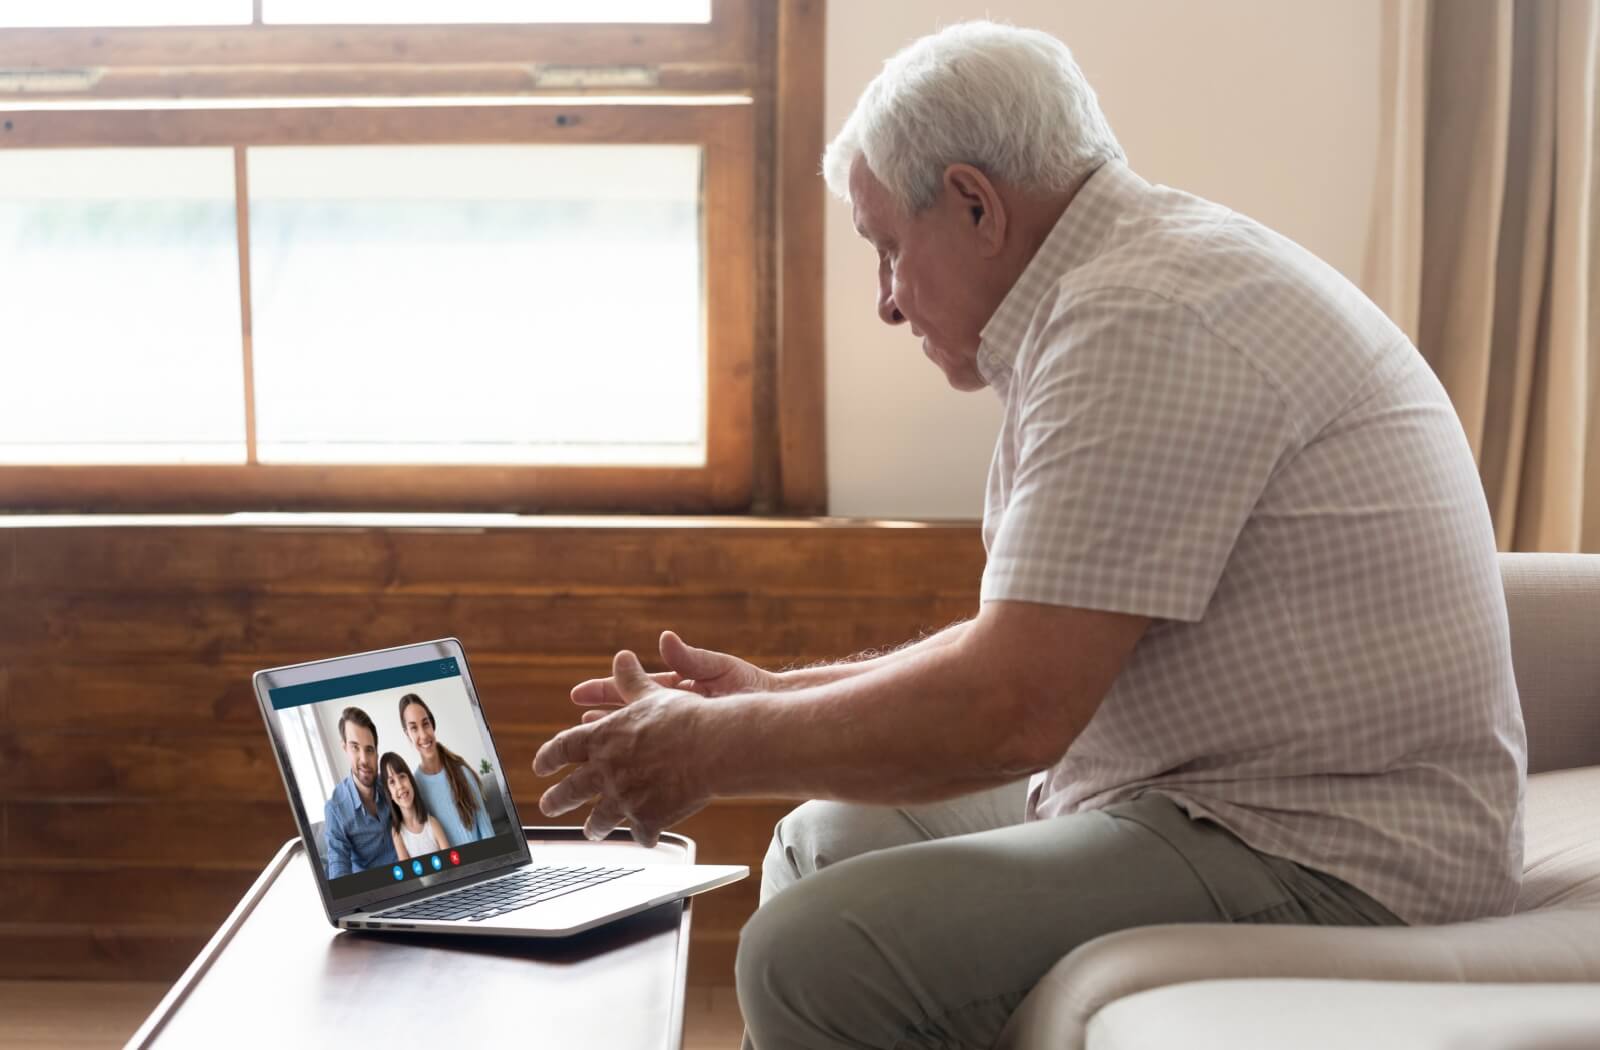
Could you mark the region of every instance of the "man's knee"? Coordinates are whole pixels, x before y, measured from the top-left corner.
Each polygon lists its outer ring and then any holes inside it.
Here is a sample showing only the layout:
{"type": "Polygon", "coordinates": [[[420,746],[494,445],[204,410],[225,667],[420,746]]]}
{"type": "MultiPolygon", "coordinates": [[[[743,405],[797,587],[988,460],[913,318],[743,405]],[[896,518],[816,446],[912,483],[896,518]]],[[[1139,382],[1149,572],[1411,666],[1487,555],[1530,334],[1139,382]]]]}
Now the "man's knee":
{"type": "Polygon", "coordinates": [[[809,801],[796,808],[778,822],[762,868],[761,901],[765,902],[795,882],[840,861],[881,849],[916,841],[921,837],[907,822],[902,812],[890,807],[868,806],[826,801],[809,801]]]}
{"type": "Polygon", "coordinates": [[[760,898],[763,903],[799,879],[819,869],[817,845],[829,808],[839,808],[831,803],[812,801],[802,804],[777,822],[762,867],[762,886],[760,898]]]}

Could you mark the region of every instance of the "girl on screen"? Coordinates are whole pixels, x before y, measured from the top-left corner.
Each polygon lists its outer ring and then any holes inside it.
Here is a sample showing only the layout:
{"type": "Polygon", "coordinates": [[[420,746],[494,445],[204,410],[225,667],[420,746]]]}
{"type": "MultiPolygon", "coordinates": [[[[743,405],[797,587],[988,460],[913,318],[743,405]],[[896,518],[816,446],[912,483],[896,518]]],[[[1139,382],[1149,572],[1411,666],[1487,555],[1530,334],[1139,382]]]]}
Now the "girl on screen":
{"type": "Polygon", "coordinates": [[[379,767],[391,804],[391,831],[397,858],[404,860],[448,849],[450,844],[441,822],[431,815],[409,767],[401,756],[393,752],[386,752],[380,758],[379,767]]]}
{"type": "Polygon", "coordinates": [[[462,757],[438,741],[435,734],[435,722],[429,707],[416,693],[407,693],[399,699],[399,713],[402,726],[421,758],[414,771],[419,798],[426,800],[429,810],[439,821],[451,846],[491,838],[493,834],[478,775],[462,757]]]}

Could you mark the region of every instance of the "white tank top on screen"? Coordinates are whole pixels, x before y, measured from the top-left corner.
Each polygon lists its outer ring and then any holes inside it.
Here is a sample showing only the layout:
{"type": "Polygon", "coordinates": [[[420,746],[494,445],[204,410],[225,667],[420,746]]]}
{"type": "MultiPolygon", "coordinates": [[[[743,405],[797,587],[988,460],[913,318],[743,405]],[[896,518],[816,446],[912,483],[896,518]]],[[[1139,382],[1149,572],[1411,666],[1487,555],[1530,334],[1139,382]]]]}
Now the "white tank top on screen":
{"type": "Polygon", "coordinates": [[[433,835],[430,825],[425,823],[421,831],[416,833],[412,832],[402,824],[400,829],[402,840],[410,856],[414,858],[436,852],[440,849],[433,835]]]}

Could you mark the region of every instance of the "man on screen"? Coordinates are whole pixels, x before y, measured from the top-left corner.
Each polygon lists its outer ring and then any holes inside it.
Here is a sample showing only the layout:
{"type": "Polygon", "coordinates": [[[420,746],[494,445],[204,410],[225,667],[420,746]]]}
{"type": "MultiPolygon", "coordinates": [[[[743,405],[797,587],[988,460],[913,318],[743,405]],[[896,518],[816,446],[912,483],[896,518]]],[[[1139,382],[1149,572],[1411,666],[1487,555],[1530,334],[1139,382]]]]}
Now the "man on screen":
{"type": "Polygon", "coordinates": [[[378,781],[377,730],[370,716],[360,708],[348,707],[342,711],[338,726],[342,746],[350,764],[351,774],[337,785],[325,806],[326,860],[328,878],[333,879],[371,868],[395,864],[397,858],[391,834],[391,806],[378,781]]]}

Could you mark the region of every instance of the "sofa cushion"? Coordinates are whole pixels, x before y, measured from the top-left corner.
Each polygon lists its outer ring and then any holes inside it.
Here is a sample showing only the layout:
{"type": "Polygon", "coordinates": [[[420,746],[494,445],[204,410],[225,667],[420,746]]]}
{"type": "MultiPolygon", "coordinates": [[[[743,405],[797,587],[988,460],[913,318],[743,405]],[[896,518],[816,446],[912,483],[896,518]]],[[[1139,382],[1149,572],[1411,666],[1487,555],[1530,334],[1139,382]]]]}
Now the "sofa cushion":
{"type": "Polygon", "coordinates": [[[1528,780],[1524,877],[1515,910],[1522,912],[1554,906],[1600,905],[1600,765],[1533,775],[1528,780]]]}
{"type": "Polygon", "coordinates": [[[1514,669],[1527,733],[1529,772],[1541,772],[1600,765],[1600,645],[1596,645],[1594,625],[1600,622],[1600,554],[1502,553],[1499,560],[1506,595],[1514,669]]]}
{"type": "Polygon", "coordinates": [[[1600,995],[1592,984],[1481,984],[1267,979],[1192,982],[1145,991],[1118,1000],[1098,1012],[1088,1025],[1086,1050],[1281,1050],[1554,1050],[1587,1050],[1600,1045],[1600,995]]]}

